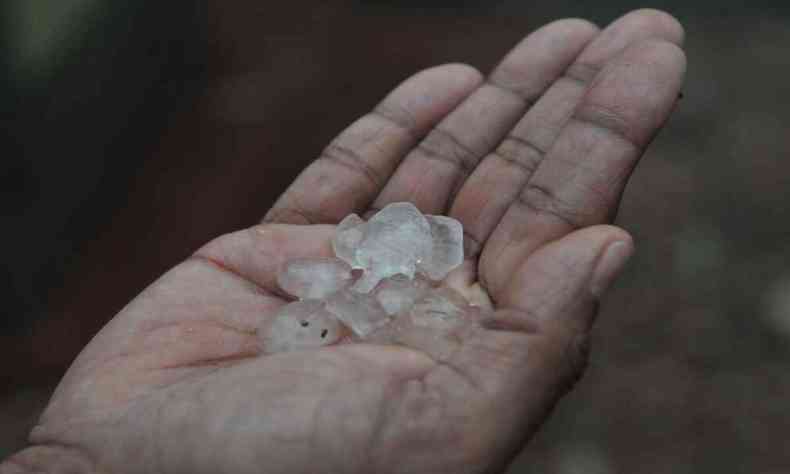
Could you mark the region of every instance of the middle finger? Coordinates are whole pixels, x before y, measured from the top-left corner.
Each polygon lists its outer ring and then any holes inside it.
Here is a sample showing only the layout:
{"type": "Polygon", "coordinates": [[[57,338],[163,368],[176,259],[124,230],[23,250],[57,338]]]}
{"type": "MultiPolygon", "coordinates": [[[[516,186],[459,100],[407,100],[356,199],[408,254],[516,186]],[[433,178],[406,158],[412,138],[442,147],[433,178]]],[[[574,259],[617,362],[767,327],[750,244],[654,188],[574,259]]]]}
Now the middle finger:
{"type": "Polygon", "coordinates": [[[445,212],[452,196],[476,166],[479,160],[493,149],[524,113],[565,69],[598,31],[594,25],[582,20],[568,19],[552,23],[532,33],[510,52],[482,85],[434,128],[418,146],[409,153],[372,205],[371,213],[392,202],[405,201],[413,202],[424,213],[438,214],[445,212]]]}

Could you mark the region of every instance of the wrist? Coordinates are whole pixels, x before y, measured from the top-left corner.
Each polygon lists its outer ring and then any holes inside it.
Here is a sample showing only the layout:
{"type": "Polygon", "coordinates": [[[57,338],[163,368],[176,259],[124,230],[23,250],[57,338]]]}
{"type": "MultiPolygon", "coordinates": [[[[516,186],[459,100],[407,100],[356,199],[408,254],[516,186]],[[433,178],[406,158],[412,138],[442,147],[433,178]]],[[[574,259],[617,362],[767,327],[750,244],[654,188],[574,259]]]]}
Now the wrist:
{"type": "Polygon", "coordinates": [[[88,460],[85,456],[75,450],[58,446],[32,446],[25,449],[0,462],[0,474],[66,474],[96,474],[97,472],[93,463],[88,460]]]}

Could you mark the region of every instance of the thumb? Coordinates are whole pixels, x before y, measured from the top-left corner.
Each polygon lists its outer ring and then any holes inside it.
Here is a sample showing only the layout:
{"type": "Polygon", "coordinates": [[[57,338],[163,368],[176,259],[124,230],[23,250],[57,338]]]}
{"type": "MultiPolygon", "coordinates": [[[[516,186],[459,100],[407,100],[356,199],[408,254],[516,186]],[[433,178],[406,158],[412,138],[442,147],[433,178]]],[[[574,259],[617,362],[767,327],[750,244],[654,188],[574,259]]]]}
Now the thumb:
{"type": "MultiPolygon", "coordinates": [[[[633,252],[633,241],[626,232],[616,227],[600,225],[578,230],[535,251],[521,264],[497,303],[499,308],[491,324],[495,329],[485,341],[492,343],[488,350],[466,355],[465,363],[468,378],[486,381],[499,409],[493,421],[500,427],[509,427],[500,433],[499,458],[506,461],[513,458],[544,421],[558,401],[581,375],[586,364],[588,335],[600,299],[633,252]],[[496,353],[505,350],[509,355],[498,359],[507,361],[500,370],[492,371],[490,363],[481,363],[480,353],[496,353]]],[[[458,357],[465,355],[461,350],[458,357]]]]}
{"type": "Polygon", "coordinates": [[[498,304],[503,310],[497,311],[494,323],[501,328],[519,331],[527,335],[521,360],[513,362],[507,384],[502,383],[500,396],[503,401],[519,408],[512,419],[522,419],[522,441],[539,427],[558,401],[582,375],[587,361],[588,336],[601,297],[619,273],[633,252],[633,239],[624,231],[616,227],[601,225],[579,230],[546,245],[532,253],[520,266],[498,304]]]}
{"type": "Polygon", "coordinates": [[[525,315],[541,328],[547,330],[551,327],[572,332],[588,332],[593,322],[598,302],[633,253],[633,243],[629,234],[620,228],[607,225],[600,225],[582,229],[569,234],[540,248],[527,257],[517,270],[511,281],[497,302],[498,307],[512,309],[525,315]]]}
{"type": "Polygon", "coordinates": [[[633,251],[633,244],[629,235],[619,228],[601,225],[579,230],[544,246],[534,252],[518,267],[502,297],[496,301],[497,310],[482,322],[482,329],[471,328],[468,333],[460,335],[461,343],[455,351],[444,351],[433,337],[411,344],[437,359],[444,359],[443,352],[452,354],[449,362],[471,382],[496,398],[509,399],[504,405],[525,408],[529,412],[540,411],[552,405],[581,373],[586,361],[586,347],[587,337],[601,296],[619,272],[633,251]]]}

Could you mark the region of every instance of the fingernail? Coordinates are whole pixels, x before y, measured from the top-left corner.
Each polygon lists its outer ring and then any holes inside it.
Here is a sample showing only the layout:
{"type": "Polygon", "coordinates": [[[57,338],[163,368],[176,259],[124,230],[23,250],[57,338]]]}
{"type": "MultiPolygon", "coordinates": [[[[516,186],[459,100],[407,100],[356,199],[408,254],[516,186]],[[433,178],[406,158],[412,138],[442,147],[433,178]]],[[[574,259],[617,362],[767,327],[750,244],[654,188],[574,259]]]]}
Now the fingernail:
{"type": "Polygon", "coordinates": [[[633,245],[629,242],[621,241],[617,241],[608,245],[599,259],[592,277],[590,291],[596,298],[600,298],[603,294],[611,285],[624,266],[630,258],[633,252],[633,245]]]}

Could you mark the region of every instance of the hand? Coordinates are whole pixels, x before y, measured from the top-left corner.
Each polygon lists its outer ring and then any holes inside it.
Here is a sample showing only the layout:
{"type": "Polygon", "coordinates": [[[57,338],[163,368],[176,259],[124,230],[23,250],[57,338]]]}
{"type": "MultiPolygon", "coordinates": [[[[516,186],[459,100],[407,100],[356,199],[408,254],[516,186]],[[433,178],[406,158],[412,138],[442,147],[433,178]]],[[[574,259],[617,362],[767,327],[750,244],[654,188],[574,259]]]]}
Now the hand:
{"type": "Polygon", "coordinates": [[[83,351],[64,378],[30,438],[32,446],[6,461],[1,473],[72,467],[76,471],[147,473],[474,473],[502,471],[582,371],[588,336],[598,300],[633,249],[629,235],[610,225],[631,169],[676,102],[685,66],[681,28],[673,18],[656,11],[637,11],[623,17],[602,32],[582,20],[561,20],[532,33],[486,79],[467,65],[446,65],[424,71],[404,82],[370,113],[347,128],[281,197],[259,226],[218,238],[160,278],[117,315],[83,351]],[[464,223],[468,260],[452,277],[470,294],[488,294],[497,309],[489,321],[441,344],[415,342],[414,347],[355,344],[263,356],[254,329],[284,303],[275,287],[274,272],[283,261],[300,256],[328,255],[333,225],[350,212],[366,214],[395,201],[411,201],[427,214],[449,214],[464,223]]]}

